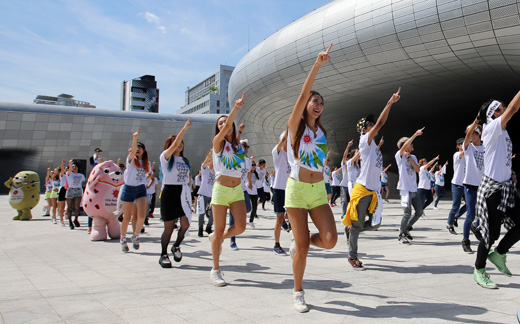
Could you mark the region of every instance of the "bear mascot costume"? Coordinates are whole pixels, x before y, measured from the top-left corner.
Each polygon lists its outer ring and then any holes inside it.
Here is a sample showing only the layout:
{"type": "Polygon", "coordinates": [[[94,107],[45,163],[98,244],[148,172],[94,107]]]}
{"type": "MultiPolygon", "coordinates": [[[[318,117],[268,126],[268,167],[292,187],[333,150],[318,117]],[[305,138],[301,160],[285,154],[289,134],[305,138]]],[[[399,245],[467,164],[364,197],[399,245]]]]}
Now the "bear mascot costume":
{"type": "Polygon", "coordinates": [[[118,203],[118,197],[124,183],[123,175],[119,167],[111,161],[106,161],[95,166],[90,174],[86,185],[85,192],[82,198],[82,205],[86,214],[93,219],[93,229],[90,235],[92,241],[107,240],[107,230],[110,238],[115,239],[120,237],[120,225],[117,219],[119,215],[114,213],[116,210],[120,210],[118,203]]]}
{"type": "Polygon", "coordinates": [[[4,184],[10,189],[9,194],[9,202],[12,208],[17,209],[18,214],[11,219],[15,220],[28,220],[32,219],[31,209],[35,207],[38,203],[40,198],[40,182],[38,174],[32,171],[21,171],[15,175],[14,179],[10,177],[4,184]]]}

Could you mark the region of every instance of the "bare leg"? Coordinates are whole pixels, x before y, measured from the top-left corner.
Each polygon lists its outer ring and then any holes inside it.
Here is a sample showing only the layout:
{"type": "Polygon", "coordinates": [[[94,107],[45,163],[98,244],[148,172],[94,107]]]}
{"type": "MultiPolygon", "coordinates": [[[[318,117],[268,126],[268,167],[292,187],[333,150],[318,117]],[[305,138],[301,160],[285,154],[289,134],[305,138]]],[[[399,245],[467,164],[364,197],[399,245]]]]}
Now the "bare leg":
{"type": "Polygon", "coordinates": [[[294,256],[292,265],[293,267],[294,287],[294,291],[303,291],[302,282],[306,264],[306,260],[310,243],[310,238],[308,224],[307,210],[298,208],[287,208],[287,212],[290,222],[295,242],[296,250],[294,256]]]}

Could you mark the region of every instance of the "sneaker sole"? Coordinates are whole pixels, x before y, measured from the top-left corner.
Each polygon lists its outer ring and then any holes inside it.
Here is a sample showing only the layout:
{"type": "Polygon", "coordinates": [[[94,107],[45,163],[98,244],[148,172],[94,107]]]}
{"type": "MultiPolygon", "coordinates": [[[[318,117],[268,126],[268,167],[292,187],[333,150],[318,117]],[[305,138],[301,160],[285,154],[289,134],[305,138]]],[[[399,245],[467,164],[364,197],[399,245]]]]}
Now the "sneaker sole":
{"type": "Polygon", "coordinates": [[[487,259],[496,267],[496,268],[499,272],[508,277],[512,277],[512,274],[508,274],[503,271],[503,269],[501,269],[493,262],[491,258],[489,258],[489,255],[487,259]]]}

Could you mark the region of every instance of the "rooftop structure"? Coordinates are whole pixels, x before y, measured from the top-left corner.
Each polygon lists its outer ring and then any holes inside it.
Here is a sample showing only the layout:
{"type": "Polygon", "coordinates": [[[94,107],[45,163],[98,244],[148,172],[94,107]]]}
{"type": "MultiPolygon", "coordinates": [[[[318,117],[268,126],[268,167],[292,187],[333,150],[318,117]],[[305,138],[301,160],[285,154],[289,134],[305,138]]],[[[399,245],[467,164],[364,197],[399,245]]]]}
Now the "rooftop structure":
{"type": "Polygon", "coordinates": [[[39,95],[34,99],[33,103],[38,104],[56,105],[69,106],[81,107],[88,108],[96,108],[96,106],[92,105],[89,102],[76,100],[75,101],[74,96],[67,94],[61,94],[56,97],[44,95],[39,95]]]}
{"type": "Polygon", "coordinates": [[[155,76],[149,75],[145,75],[138,78],[133,79],[129,81],[123,81],[121,88],[121,110],[126,111],[141,111],[159,113],[159,90],[157,87],[157,83],[155,80],[155,76]]]}

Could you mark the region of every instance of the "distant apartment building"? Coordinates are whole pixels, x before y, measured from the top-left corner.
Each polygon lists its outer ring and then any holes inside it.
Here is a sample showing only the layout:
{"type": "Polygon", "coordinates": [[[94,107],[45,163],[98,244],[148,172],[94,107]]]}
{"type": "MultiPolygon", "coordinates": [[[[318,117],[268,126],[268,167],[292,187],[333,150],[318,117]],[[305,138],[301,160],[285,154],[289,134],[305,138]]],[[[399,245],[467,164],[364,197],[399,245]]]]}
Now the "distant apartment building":
{"type": "Polygon", "coordinates": [[[61,94],[56,97],[53,96],[39,95],[34,99],[33,103],[38,104],[57,105],[66,106],[70,106],[88,108],[96,108],[96,106],[90,104],[89,102],[81,101],[73,99],[74,96],[67,94],[61,94]]]}
{"type": "Polygon", "coordinates": [[[155,80],[155,76],[149,75],[145,75],[138,78],[122,82],[121,91],[121,111],[141,111],[159,113],[159,90],[157,87],[157,83],[155,80]]]}
{"type": "Polygon", "coordinates": [[[177,111],[177,114],[225,114],[229,113],[230,109],[228,97],[228,86],[231,75],[234,69],[233,66],[219,65],[216,70],[215,74],[211,75],[203,81],[193,87],[189,88],[189,86],[185,92],[185,105],[177,111]]]}

